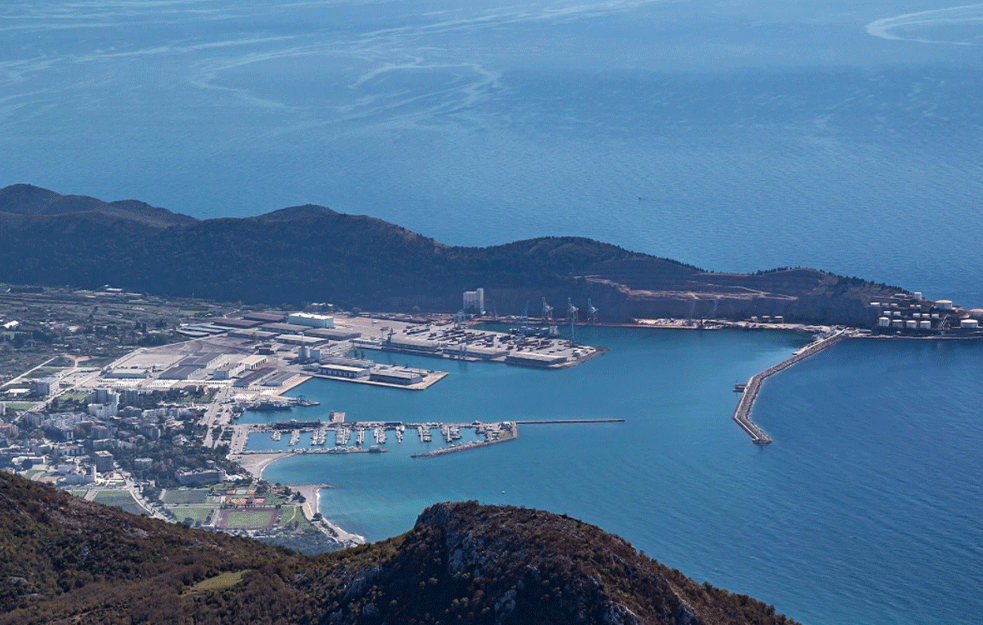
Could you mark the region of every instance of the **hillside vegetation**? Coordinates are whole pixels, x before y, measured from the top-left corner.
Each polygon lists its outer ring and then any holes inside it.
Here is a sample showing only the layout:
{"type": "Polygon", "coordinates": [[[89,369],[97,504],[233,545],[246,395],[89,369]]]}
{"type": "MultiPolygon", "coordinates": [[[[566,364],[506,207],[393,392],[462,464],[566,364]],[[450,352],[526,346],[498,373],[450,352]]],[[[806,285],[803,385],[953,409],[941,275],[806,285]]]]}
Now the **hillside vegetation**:
{"type": "Polygon", "coordinates": [[[520,314],[528,300],[535,304],[543,295],[559,306],[570,296],[582,306],[588,296],[600,310],[602,321],[624,321],[631,316],[654,316],[743,318],[756,314],[783,314],[791,320],[861,324],[873,321],[866,303],[888,297],[899,289],[809,269],[779,270],[755,274],[719,274],[584,238],[555,236],[481,248],[452,247],[375,218],[342,214],[319,206],[294,207],[251,218],[198,220],[134,201],[104,203],[92,198],[65,196],[25,184],[0,189],[0,260],[5,282],[94,288],[107,283],[133,291],[278,305],[320,301],[375,310],[407,312],[418,306],[422,311],[453,312],[460,308],[462,291],[480,286],[486,289],[486,302],[500,314],[520,314]]]}
{"type": "Polygon", "coordinates": [[[450,623],[761,624],[793,623],[764,603],[696,582],[638,553],[628,542],[571,518],[534,510],[484,506],[475,503],[439,504],[427,509],[410,532],[394,539],[319,556],[303,556],[244,539],[131,516],[16,477],[0,475],[0,623],[194,623],[198,624],[315,623],[450,623]]]}

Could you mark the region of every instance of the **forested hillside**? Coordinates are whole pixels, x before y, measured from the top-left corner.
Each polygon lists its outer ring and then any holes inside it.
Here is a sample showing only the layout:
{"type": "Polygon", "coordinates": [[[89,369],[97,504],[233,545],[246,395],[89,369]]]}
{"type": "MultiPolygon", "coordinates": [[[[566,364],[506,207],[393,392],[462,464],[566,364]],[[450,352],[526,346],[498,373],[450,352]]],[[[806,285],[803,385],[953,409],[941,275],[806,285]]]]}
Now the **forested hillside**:
{"type": "Polygon", "coordinates": [[[318,556],[306,556],[220,533],[211,533],[134,516],[5,474],[0,475],[0,624],[102,623],[289,624],[345,623],[630,624],[779,624],[792,622],[764,603],[696,582],[638,553],[629,543],[590,525],[566,517],[528,509],[482,506],[475,503],[440,504],[427,509],[410,532],[394,539],[318,556]]]}
{"type": "Polygon", "coordinates": [[[526,302],[544,296],[558,304],[575,297],[581,305],[591,297],[606,321],[623,321],[634,315],[744,318],[753,314],[784,314],[792,320],[855,323],[870,322],[866,302],[888,297],[899,289],[806,269],[749,274],[719,274],[588,239],[572,237],[541,238],[482,248],[452,247],[378,219],[341,214],[319,206],[294,207],[251,218],[198,220],[133,201],[103,203],[90,197],[64,196],[24,184],[0,189],[0,280],[9,283],[94,287],[110,284],[132,291],[278,305],[320,301],[375,310],[455,312],[460,306],[462,291],[484,286],[488,307],[502,314],[520,314],[526,302]]]}

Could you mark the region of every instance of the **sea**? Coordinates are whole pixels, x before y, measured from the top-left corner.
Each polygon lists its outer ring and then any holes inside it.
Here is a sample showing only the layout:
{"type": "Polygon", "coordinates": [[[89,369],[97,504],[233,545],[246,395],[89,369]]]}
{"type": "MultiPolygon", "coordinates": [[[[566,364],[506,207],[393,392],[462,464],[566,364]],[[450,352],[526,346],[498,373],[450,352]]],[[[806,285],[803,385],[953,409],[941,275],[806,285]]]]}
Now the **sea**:
{"type": "MultiPolygon", "coordinates": [[[[983,5],[941,1],[747,0],[431,0],[290,0],[10,0],[0,5],[0,186],[21,182],[107,200],[134,198],[201,218],[248,216],[306,202],[386,219],[451,245],[491,245],[535,236],[579,235],[722,272],[804,265],[900,286],[971,307],[983,306],[983,210],[983,5]]],[[[460,421],[538,418],[625,418],[622,424],[523,426],[516,442],[430,459],[408,458],[421,445],[410,437],[387,454],[290,458],[266,469],[274,481],[334,484],[322,494],[322,513],[372,541],[407,530],[420,510],[436,501],[466,499],[546,508],[579,517],[623,536],[647,554],[701,581],[758,597],[801,622],[818,624],[973,623],[983,611],[982,346],[938,341],[847,341],[768,380],[752,415],[776,442],[762,450],[729,419],[737,398],[731,386],[789,355],[808,338],[796,334],[589,328],[578,337],[612,351],[572,370],[544,371],[396,356],[397,363],[449,370],[451,375],[423,393],[311,381],[294,391],[323,402],[298,416],[343,409],[353,419],[460,421]]]]}

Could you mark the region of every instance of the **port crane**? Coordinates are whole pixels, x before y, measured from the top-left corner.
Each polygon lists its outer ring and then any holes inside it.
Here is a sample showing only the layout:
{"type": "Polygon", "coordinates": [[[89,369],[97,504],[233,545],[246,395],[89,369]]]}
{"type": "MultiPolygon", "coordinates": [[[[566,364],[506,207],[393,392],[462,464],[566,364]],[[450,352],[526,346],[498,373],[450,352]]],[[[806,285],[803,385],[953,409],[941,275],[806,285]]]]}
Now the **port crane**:
{"type": "Polygon", "coordinates": [[[552,317],[553,307],[548,304],[545,295],[542,299],[542,319],[544,322],[551,321],[552,317]]]}
{"type": "Polygon", "coordinates": [[[579,309],[572,304],[572,298],[568,298],[568,302],[567,317],[570,323],[571,333],[571,343],[572,345],[576,344],[575,331],[575,324],[578,318],[578,313],[579,309]]]}
{"type": "Polygon", "coordinates": [[[523,313],[519,320],[519,326],[518,328],[520,336],[526,337],[529,333],[529,318],[528,314],[529,306],[529,301],[527,300],[525,304],[524,312],[523,313]]]}

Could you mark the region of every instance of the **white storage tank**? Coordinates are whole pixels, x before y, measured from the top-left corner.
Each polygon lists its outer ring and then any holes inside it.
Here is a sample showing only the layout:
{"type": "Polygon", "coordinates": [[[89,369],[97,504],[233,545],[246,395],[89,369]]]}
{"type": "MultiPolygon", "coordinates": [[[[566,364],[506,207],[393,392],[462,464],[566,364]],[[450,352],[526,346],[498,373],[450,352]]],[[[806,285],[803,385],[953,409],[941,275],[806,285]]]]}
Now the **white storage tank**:
{"type": "Polygon", "coordinates": [[[953,306],[952,300],[936,300],[936,306],[943,310],[951,310],[953,306]]]}
{"type": "Polygon", "coordinates": [[[903,321],[900,319],[896,319],[892,320],[891,325],[894,328],[903,328],[903,321]]]}
{"type": "Polygon", "coordinates": [[[878,319],[878,323],[879,327],[885,328],[890,326],[890,319],[887,317],[881,317],[878,319]]]}
{"type": "Polygon", "coordinates": [[[977,308],[969,310],[969,313],[972,318],[979,319],[983,319],[983,309],[977,308]]]}
{"type": "Polygon", "coordinates": [[[933,313],[932,315],[932,319],[936,320],[940,319],[940,315],[937,313],[933,313]]]}
{"type": "Polygon", "coordinates": [[[929,320],[922,320],[919,325],[921,330],[930,330],[931,328],[931,321],[929,320]]]}
{"type": "Polygon", "coordinates": [[[914,298],[919,301],[923,299],[923,297],[922,292],[914,292],[914,298]]]}
{"type": "Polygon", "coordinates": [[[962,319],[961,322],[960,327],[966,329],[979,329],[979,320],[975,319],[962,319]]]}
{"type": "Polygon", "coordinates": [[[894,311],[893,314],[894,317],[899,317],[901,316],[901,312],[899,311],[894,311]]]}
{"type": "Polygon", "coordinates": [[[906,321],[905,324],[906,329],[917,329],[917,321],[916,321],[912,319],[906,321]]]}

